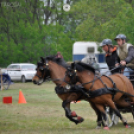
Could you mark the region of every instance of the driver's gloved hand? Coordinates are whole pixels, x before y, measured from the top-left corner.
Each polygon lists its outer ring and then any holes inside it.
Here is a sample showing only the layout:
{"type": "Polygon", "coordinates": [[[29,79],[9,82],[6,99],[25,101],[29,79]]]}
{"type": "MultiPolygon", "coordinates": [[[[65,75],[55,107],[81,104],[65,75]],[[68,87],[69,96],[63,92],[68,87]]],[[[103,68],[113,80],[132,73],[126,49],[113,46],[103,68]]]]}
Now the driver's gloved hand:
{"type": "Polygon", "coordinates": [[[125,65],[120,65],[122,64],[119,65],[121,69],[123,69],[127,66],[125,65]]]}

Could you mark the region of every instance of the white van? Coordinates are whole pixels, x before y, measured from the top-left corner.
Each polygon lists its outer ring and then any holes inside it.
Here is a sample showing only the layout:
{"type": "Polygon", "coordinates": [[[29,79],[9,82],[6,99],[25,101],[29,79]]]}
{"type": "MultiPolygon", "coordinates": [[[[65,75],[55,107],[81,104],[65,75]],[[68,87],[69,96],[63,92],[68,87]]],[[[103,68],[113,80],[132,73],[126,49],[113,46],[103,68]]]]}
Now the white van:
{"type": "Polygon", "coordinates": [[[12,81],[22,81],[23,83],[27,81],[28,80],[32,80],[32,79],[36,72],[36,65],[28,63],[18,63],[14,64],[10,64],[7,68],[5,72],[5,73],[9,75],[12,81]]]}

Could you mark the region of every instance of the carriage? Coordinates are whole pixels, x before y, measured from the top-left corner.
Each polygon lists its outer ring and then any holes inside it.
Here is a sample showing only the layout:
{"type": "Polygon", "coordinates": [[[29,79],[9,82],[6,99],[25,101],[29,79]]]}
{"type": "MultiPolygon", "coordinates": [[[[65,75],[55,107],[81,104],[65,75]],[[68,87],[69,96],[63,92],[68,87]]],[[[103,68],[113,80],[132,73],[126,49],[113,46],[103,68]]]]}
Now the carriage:
{"type": "Polygon", "coordinates": [[[1,89],[1,85],[6,91],[8,89],[11,84],[13,84],[13,82],[11,80],[10,76],[8,74],[2,73],[4,74],[0,74],[0,87],[1,89]]]}

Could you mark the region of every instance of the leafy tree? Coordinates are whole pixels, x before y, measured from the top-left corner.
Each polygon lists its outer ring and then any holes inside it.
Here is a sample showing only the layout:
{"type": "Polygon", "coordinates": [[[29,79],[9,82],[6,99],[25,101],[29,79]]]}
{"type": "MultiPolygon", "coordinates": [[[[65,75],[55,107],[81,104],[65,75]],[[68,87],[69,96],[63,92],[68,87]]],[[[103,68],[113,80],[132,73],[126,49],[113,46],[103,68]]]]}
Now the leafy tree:
{"type": "Polygon", "coordinates": [[[13,6],[17,0],[2,0],[0,7],[0,30],[1,28],[0,37],[0,66],[6,66],[13,62],[31,62],[36,63],[40,56],[46,56],[56,54],[59,50],[62,54],[66,61],[72,60],[72,46],[75,41],[92,41],[101,42],[105,38],[109,38],[113,39],[117,34],[122,33],[126,34],[129,39],[129,42],[133,43],[134,41],[133,34],[134,36],[134,30],[133,26],[134,18],[134,1],[130,0],[76,0],[63,0],[65,1],[57,0],[44,0],[40,1],[36,0],[19,0],[19,6],[13,6]],[[66,2],[71,5],[71,9],[68,13],[63,10],[63,6],[66,2]]]}

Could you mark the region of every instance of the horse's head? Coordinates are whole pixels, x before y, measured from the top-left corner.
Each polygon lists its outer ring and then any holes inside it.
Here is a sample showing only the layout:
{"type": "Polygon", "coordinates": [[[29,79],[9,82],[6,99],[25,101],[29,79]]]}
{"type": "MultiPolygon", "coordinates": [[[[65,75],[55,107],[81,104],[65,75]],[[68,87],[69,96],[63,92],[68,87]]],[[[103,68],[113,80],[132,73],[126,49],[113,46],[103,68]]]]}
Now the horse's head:
{"type": "Polygon", "coordinates": [[[36,84],[40,85],[41,84],[46,80],[49,78],[51,78],[52,81],[58,85],[65,86],[67,84],[74,84],[73,80],[71,81],[70,82],[70,78],[72,78],[71,73],[66,72],[68,67],[68,66],[63,59],[59,58],[55,58],[54,56],[50,56],[45,58],[41,57],[41,61],[37,63],[37,69],[36,69],[37,71],[34,77],[33,78],[33,83],[36,84]]]}
{"type": "Polygon", "coordinates": [[[43,83],[46,79],[50,77],[50,74],[48,66],[48,61],[46,60],[42,57],[41,56],[41,61],[37,63],[37,67],[36,70],[37,71],[35,75],[32,80],[34,84],[38,84],[39,85],[43,83]]]}
{"type": "Polygon", "coordinates": [[[90,76],[94,76],[95,72],[95,69],[90,65],[86,64],[82,62],[76,62],[78,63],[73,62],[70,67],[67,71],[68,72],[66,72],[69,77],[70,77],[71,81],[71,82],[75,83],[80,82],[80,75],[81,77],[83,73],[83,76],[89,75],[90,73],[90,76]]]}

